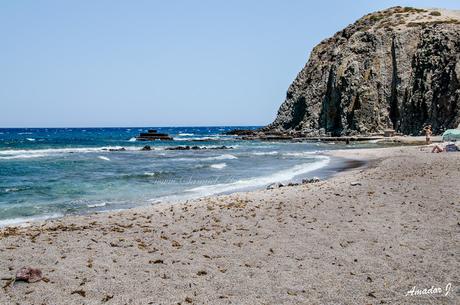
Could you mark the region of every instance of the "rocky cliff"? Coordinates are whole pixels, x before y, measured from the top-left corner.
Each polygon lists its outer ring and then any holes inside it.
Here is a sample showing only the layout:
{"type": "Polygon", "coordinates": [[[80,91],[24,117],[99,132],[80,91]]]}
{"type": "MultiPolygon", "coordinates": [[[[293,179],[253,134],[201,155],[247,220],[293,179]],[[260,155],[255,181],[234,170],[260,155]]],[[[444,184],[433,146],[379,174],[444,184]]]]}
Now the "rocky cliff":
{"type": "Polygon", "coordinates": [[[422,9],[396,7],[367,15],[347,27],[330,38],[323,41],[313,49],[309,60],[288,89],[286,99],[280,108],[274,122],[262,130],[266,132],[284,132],[299,133],[303,135],[330,135],[334,136],[381,133],[384,129],[391,128],[405,134],[419,134],[425,124],[431,124],[435,133],[439,133],[448,128],[456,128],[460,122],[460,11],[452,11],[436,9],[422,9]]]}

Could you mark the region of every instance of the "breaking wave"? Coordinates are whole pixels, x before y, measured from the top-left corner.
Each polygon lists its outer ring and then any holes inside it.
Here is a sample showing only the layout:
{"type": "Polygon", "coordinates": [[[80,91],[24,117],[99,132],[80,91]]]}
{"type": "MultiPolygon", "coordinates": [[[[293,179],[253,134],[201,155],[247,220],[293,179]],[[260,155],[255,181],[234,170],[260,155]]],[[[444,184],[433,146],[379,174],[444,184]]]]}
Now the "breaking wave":
{"type": "MultiPolygon", "coordinates": [[[[106,147],[97,147],[75,148],[39,149],[23,150],[0,150],[0,160],[5,159],[23,159],[45,157],[55,155],[71,153],[87,153],[107,151],[111,149],[121,149],[121,146],[108,146],[106,147]]],[[[125,147],[125,150],[135,151],[141,149],[141,147],[125,147]]]]}
{"type": "Polygon", "coordinates": [[[22,217],[7,219],[0,220],[0,227],[10,226],[14,225],[18,225],[27,226],[27,222],[42,221],[44,220],[58,218],[63,216],[63,214],[57,213],[53,213],[55,214],[50,214],[32,217],[22,217]]]}
{"type": "Polygon", "coordinates": [[[216,156],[204,158],[200,160],[206,161],[207,160],[228,160],[237,159],[239,158],[231,154],[224,154],[222,155],[216,156]]]}
{"type": "Polygon", "coordinates": [[[226,167],[228,165],[225,163],[216,163],[218,164],[214,164],[210,165],[211,168],[218,169],[222,169],[226,167]]]}
{"type": "Polygon", "coordinates": [[[90,208],[102,207],[106,206],[106,202],[103,202],[101,203],[87,204],[87,207],[90,208]]]}
{"type": "MultiPolygon", "coordinates": [[[[283,153],[283,156],[294,157],[309,157],[309,158],[319,153],[319,151],[307,151],[305,152],[291,152],[283,153]]],[[[321,151],[324,152],[324,151],[325,150],[321,151]]]]}
{"type": "Polygon", "coordinates": [[[277,151],[271,151],[267,152],[254,152],[251,154],[260,156],[267,155],[276,155],[280,153],[277,151]]]}
{"type": "Polygon", "coordinates": [[[285,182],[290,180],[297,176],[305,174],[322,168],[328,165],[330,161],[330,158],[326,156],[315,156],[316,161],[312,163],[308,163],[300,164],[288,169],[282,170],[267,176],[239,180],[234,182],[202,186],[186,190],[188,192],[196,193],[199,196],[205,196],[236,191],[241,190],[262,187],[277,182],[285,182]]]}

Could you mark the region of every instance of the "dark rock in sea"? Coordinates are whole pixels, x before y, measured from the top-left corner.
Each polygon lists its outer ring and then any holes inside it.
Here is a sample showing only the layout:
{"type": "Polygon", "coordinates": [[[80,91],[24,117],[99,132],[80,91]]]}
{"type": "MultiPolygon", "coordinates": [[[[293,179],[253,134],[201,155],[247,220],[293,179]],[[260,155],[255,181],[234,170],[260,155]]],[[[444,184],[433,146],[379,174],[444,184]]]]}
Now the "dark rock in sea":
{"type": "Polygon", "coordinates": [[[456,11],[394,7],[389,9],[367,15],[322,42],[314,48],[308,61],[289,88],[284,103],[280,106],[275,122],[260,130],[268,134],[279,132],[283,134],[297,133],[307,136],[345,136],[383,134],[386,129],[393,129],[398,133],[419,135],[424,125],[431,124],[435,134],[450,128],[456,128],[460,122],[460,13],[456,11]]]}
{"type": "Polygon", "coordinates": [[[198,146],[192,146],[191,149],[194,150],[199,150],[202,148],[198,146]]]}
{"type": "Polygon", "coordinates": [[[168,147],[164,149],[166,150],[189,150],[192,148],[189,146],[177,146],[175,147],[168,147]]]}
{"type": "Polygon", "coordinates": [[[267,134],[260,138],[260,139],[265,140],[270,140],[268,141],[277,140],[290,140],[294,139],[294,136],[286,134],[282,135],[277,135],[267,134]]]}
{"type": "Polygon", "coordinates": [[[157,130],[150,129],[147,133],[140,133],[140,135],[136,137],[136,140],[139,141],[145,141],[164,140],[172,140],[174,139],[167,134],[162,133],[158,133],[157,130]]]}
{"type": "Polygon", "coordinates": [[[215,140],[212,138],[207,137],[207,138],[192,139],[189,141],[196,142],[207,142],[215,140]]]}
{"type": "Polygon", "coordinates": [[[112,148],[108,150],[112,152],[121,151],[126,151],[126,148],[122,147],[123,148],[112,148]]]}
{"type": "Polygon", "coordinates": [[[234,147],[228,147],[224,145],[215,147],[208,148],[211,149],[217,150],[224,149],[231,149],[234,147]]]}
{"type": "Polygon", "coordinates": [[[151,150],[151,146],[147,145],[145,146],[140,150],[143,151],[150,151],[151,150]]]}

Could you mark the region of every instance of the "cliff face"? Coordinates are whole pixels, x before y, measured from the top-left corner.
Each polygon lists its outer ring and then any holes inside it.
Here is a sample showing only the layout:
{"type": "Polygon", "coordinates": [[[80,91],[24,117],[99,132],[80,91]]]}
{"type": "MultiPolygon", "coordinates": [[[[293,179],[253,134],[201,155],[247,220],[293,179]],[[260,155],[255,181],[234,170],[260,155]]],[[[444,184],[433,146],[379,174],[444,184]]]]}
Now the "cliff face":
{"type": "Polygon", "coordinates": [[[313,49],[309,61],[289,87],[286,99],[280,108],[274,122],[263,129],[265,131],[297,132],[306,135],[346,135],[379,133],[388,128],[392,128],[405,134],[418,134],[425,124],[431,124],[436,134],[447,128],[456,128],[460,122],[460,11],[434,10],[395,7],[365,16],[332,37],[323,41],[313,49]]]}

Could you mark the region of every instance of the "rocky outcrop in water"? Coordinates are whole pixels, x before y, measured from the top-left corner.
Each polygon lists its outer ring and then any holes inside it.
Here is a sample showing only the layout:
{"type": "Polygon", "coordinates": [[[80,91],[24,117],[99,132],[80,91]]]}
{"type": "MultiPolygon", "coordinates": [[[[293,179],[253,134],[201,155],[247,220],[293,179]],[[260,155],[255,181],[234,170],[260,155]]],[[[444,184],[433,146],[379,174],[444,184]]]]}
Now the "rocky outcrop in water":
{"type": "Polygon", "coordinates": [[[158,133],[157,130],[149,129],[147,133],[140,133],[140,135],[136,137],[135,136],[136,141],[146,141],[165,140],[173,140],[173,138],[167,134],[163,133],[158,133]]]}
{"type": "Polygon", "coordinates": [[[390,128],[405,134],[418,135],[425,124],[431,124],[435,133],[439,133],[448,128],[456,128],[460,122],[460,11],[434,10],[395,7],[365,16],[315,47],[308,62],[288,89],[286,99],[279,109],[277,117],[273,123],[261,130],[267,133],[294,133],[309,136],[338,136],[383,133],[384,129],[390,128]]]}

